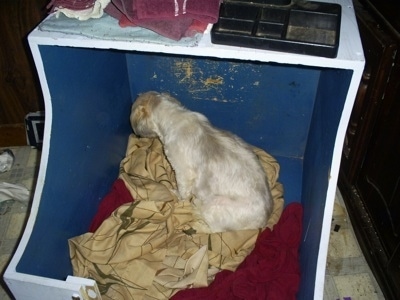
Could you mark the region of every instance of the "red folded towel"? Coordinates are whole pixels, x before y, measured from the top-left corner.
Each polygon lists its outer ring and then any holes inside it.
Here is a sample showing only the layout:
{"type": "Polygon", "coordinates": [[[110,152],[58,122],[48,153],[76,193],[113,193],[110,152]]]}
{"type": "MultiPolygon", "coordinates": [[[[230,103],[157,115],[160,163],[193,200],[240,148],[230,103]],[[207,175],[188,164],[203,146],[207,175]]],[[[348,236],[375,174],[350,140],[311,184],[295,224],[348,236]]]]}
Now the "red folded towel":
{"type": "Polygon", "coordinates": [[[223,1],[217,0],[187,0],[186,9],[186,14],[191,16],[195,19],[204,22],[211,23],[215,23],[218,21],[220,4],[223,1]]]}
{"type": "Polygon", "coordinates": [[[178,0],[135,0],[137,9],[137,18],[140,20],[157,20],[170,19],[182,14],[182,11],[179,12],[181,4],[178,2],[182,2],[182,0],[178,1],[178,0]]]}
{"type": "Polygon", "coordinates": [[[216,23],[218,19],[220,0],[136,0],[137,14],[137,18],[140,20],[157,20],[170,19],[176,17],[185,15],[196,20],[208,23],[216,23]]]}
{"type": "Polygon", "coordinates": [[[220,0],[114,0],[105,8],[105,12],[118,20],[121,27],[132,26],[140,26],[151,30],[159,34],[174,40],[178,40],[185,36],[192,36],[196,32],[203,32],[208,23],[216,23],[218,19],[219,13],[220,0]]]}

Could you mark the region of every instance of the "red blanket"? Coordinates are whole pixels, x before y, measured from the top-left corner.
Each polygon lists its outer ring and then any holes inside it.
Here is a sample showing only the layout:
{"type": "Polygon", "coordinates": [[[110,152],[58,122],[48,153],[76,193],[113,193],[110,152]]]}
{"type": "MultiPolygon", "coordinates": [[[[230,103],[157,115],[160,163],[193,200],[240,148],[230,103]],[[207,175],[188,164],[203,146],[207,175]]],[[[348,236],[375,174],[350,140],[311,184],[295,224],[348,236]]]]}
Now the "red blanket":
{"type": "MultiPolygon", "coordinates": [[[[300,203],[292,203],[286,206],[279,221],[274,227],[273,231],[267,228],[259,236],[254,249],[251,253],[239,266],[235,272],[224,270],[217,274],[214,280],[209,287],[183,290],[177,293],[172,299],[177,300],[223,299],[257,299],[280,300],[295,299],[300,284],[300,272],[298,251],[301,239],[303,209],[300,203]]],[[[94,232],[102,222],[119,206],[133,200],[123,181],[119,178],[114,184],[111,191],[103,200],[100,205],[97,213],[90,226],[90,231],[94,232]]]]}
{"type": "Polygon", "coordinates": [[[296,299],[296,295],[299,287],[300,279],[300,272],[298,251],[300,243],[302,230],[302,216],[303,212],[301,204],[297,203],[291,203],[285,208],[279,221],[275,226],[273,231],[267,228],[263,232],[258,238],[255,248],[252,252],[242,263],[235,272],[224,270],[217,274],[215,280],[211,283],[209,287],[193,289],[183,290],[177,293],[172,299],[177,300],[224,299],[257,299],[280,300],[296,299]]]}
{"type": "Polygon", "coordinates": [[[220,0],[112,0],[106,8],[104,12],[119,20],[120,27],[134,26],[138,26],[149,29],[159,34],[174,40],[179,40],[185,36],[191,36],[198,32],[203,32],[206,28],[208,23],[215,23],[218,21],[220,0]]]}
{"type": "Polygon", "coordinates": [[[102,200],[98,208],[98,210],[91,223],[89,228],[89,232],[95,232],[105,219],[109,217],[113,211],[122,205],[130,202],[134,201],[129,191],[126,187],[122,179],[117,179],[114,183],[111,190],[102,200]]]}

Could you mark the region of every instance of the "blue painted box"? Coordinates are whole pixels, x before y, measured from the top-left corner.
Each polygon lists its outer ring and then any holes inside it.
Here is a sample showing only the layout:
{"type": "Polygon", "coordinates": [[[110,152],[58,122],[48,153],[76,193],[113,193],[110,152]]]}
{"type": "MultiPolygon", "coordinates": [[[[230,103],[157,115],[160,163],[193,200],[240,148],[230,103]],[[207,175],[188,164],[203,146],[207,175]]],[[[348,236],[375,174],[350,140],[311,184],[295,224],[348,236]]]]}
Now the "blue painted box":
{"type": "Polygon", "coordinates": [[[281,166],[280,180],[285,187],[285,203],[301,202],[304,208],[303,241],[300,249],[302,277],[299,299],[322,299],[329,231],[343,140],[364,64],[362,49],[352,7],[345,6],[343,10],[342,25],[348,28],[341,33],[341,46],[336,59],[212,45],[208,33],[193,47],[108,39],[68,33],[50,32],[37,29],[30,35],[30,44],[40,79],[46,105],[46,125],[41,166],[31,215],[23,238],[15,255],[4,276],[7,283],[17,299],[71,299],[72,295],[83,297],[85,289],[95,286],[93,282],[72,278],[67,239],[85,233],[100,201],[118,175],[119,162],[124,157],[128,135],[132,132],[129,122],[130,107],[137,94],[149,90],[166,91],[177,97],[189,109],[204,113],[214,125],[236,133],[249,143],[262,148],[277,158],[281,166]]]}

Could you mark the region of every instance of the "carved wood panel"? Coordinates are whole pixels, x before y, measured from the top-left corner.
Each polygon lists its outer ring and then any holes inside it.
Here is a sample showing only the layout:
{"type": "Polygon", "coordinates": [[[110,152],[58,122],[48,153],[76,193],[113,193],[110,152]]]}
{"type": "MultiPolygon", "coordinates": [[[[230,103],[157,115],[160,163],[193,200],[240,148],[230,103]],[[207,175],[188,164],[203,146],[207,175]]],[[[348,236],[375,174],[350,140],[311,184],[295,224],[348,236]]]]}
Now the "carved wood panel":
{"type": "Polygon", "coordinates": [[[345,173],[348,181],[353,184],[357,176],[361,162],[365,155],[366,147],[371,136],[373,129],[375,120],[385,93],[387,80],[390,74],[393,62],[398,46],[393,38],[381,28],[368,12],[359,4],[355,3],[357,11],[357,18],[366,61],[365,68],[363,74],[346,134],[341,169],[345,173]]]}
{"type": "Polygon", "coordinates": [[[360,175],[356,185],[362,198],[363,198],[378,231],[382,238],[383,243],[389,256],[392,255],[400,243],[400,137],[400,84],[398,78],[400,78],[400,66],[398,58],[393,67],[392,71],[388,79],[387,90],[377,120],[374,133],[373,133],[364,162],[361,167],[360,175]]]}
{"type": "Polygon", "coordinates": [[[392,0],[360,0],[365,6],[361,5],[355,0],[354,3],[366,60],[366,65],[347,132],[339,178],[339,186],[345,201],[356,234],[365,256],[373,272],[387,299],[400,299],[400,139],[400,22],[400,3],[392,0]]]}

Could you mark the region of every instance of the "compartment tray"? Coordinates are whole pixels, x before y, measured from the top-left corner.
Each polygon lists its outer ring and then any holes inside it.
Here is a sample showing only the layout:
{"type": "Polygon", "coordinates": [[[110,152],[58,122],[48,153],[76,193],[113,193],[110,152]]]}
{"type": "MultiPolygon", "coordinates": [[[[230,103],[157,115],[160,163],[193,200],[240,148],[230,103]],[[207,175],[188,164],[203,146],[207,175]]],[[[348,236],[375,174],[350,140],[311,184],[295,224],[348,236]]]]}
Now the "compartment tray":
{"type": "Polygon", "coordinates": [[[283,5],[270,5],[262,4],[261,1],[248,3],[233,0],[224,2],[221,6],[218,23],[213,26],[211,33],[211,43],[253,48],[304,54],[332,58],[336,57],[339,43],[341,16],[341,6],[337,4],[316,2],[306,2],[283,5]]]}

